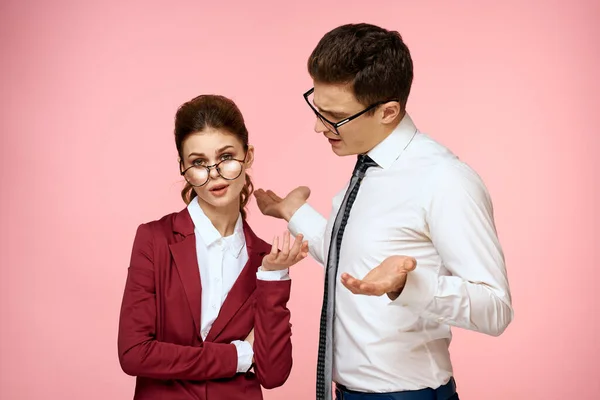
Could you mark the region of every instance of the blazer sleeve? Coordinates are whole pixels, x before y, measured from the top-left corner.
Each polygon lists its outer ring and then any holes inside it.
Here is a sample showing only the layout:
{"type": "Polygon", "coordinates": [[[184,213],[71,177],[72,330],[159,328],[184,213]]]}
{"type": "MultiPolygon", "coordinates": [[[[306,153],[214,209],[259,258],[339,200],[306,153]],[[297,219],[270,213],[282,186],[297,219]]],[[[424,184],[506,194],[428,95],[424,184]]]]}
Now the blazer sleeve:
{"type": "Polygon", "coordinates": [[[290,313],[287,307],[287,303],[290,297],[291,285],[291,280],[273,281],[257,280],[255,311],[254,344],[255,372],[260,383],[264,388],[269,389],[281,386],[285,383],[290,374],[292,366],[292,353],[290,313]]]}
{"type": "Polygon", "coordinates": [[[129,375],[157,379],[208,380],[233,377],[236,373],[237,365],[237,350],[233,344],[203,343],[199,346],[186,346],[156,341],[156,304],[155,265],[153,260],[154,246],[152,227],[147,223],[138,227],[134,242],[120,313],[118,336],[118,352],[120,364],[124,372],[129,375]]]}

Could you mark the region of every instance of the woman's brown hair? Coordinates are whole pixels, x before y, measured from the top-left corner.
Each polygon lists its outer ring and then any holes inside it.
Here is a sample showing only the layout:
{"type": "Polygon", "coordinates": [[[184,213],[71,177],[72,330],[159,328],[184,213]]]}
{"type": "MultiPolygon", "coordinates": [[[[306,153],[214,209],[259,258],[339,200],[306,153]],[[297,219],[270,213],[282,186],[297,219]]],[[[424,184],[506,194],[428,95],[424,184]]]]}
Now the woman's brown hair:
{"type": "MultiPolygon", "coordinates": [[[[225,97],[217,95],[201,95],[180,106],[176,113],[174,130],[176,146],[180,160],[183,160],[182,148],[184,140],[190,135],[209,128],[226,131],[239,139],[246,153],[248,149],[248,132],[241,112],[233,101],[225,97]]],[[[247,214],[245,208],[253,191],[253,185],[250,176],[246,173],[246,181],[240,195],[240,212],[244,220],[247,214]]],[[[187,205],[197,196],[192,186],[187,182],[181,193],[182,198],[187,205]]]]}

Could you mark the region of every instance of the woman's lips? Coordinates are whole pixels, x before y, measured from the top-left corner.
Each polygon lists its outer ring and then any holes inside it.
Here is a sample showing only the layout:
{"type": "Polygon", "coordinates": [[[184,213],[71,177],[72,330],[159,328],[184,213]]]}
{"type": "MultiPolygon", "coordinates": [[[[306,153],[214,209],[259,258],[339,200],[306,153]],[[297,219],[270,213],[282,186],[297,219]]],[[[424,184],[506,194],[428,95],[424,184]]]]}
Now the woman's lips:
{"type": "Polygon", "coordinates": [[[220,197],[226,194],[226,193],[228,189],[229,185],[225,185],[221,184],[222,185],[216,185],[209,189],[210,193],[214,195],[215,196],[220,197]]]}

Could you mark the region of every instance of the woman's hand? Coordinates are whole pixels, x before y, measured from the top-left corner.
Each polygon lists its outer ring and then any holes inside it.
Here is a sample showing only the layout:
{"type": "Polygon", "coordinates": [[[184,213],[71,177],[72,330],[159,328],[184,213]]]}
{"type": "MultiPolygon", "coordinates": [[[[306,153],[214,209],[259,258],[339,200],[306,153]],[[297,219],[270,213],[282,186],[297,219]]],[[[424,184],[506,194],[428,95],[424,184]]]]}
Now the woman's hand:
{"type": "Polygon", "coordinates": [[[253,328],[248,335],[244,341],[248,342],[252,347],[254,344],[254,328],[253,328]]]}
{"type": "Polygon", "coordinates": [[[266,271],[275,271],[287,269],[308,256],[308,242],[303,240],[303,235],[301,234],[297,235],[291,249],[290,246],[290,235],[289,231],[285,231],[283,237],[283,243],[282,250],[278,250],[279,242],[279,238],[277,235],[273,240],[271,252],[263,258],[262,269],[266,271]]]}

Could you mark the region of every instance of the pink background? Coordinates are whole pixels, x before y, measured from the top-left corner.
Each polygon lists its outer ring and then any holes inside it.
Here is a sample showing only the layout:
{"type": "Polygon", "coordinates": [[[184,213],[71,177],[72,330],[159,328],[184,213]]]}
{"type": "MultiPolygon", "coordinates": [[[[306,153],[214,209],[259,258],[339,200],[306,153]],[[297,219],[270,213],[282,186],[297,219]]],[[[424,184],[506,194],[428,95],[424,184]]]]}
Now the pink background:
{"type": "MultiPolygon", "coordinates": [[[[502,337],[495,338],[456,329],[451,349],[462,400],[527,399],[593,399],[599,394],[598,365],[600,358],[598,283],[599,195],[600,24],[599,1],[367,1],[213,2],[27,1],[5,0],[0,3],[1,170],[0,247],[0,399],[129,399],[135,382],[119,370],[116,349],[117,317],[136,225],[183,208],[171,125],[177,105],[201,93],[218,93],[233,97],[244,113],[257,154],[252,173],[258,186],[284,192],[302,183],[312,187],[312,203],[323,213],[329,212],[329,201],[348,176],[352,160],[335,158],[323,138],[312,131],[314,119],[300,95],[312,85],[304,64],[321,35],[339,24],[365,21],[401,31],[413,54],[416,75],[408,109],[419,127],[455,151],[484,177],[494,200],[498,230],[505,250],[515,309],[515,320],[502,337]]],[[[322,274],[319,266],[310,259],[293,270],[294,370],[286,386],[266,393],[266,399],[313,399],[322,274]]],[[[284,223],[262,217],[253,202],[249,219],[257,232],[267,239],[284,229],[284,223]]]]}

